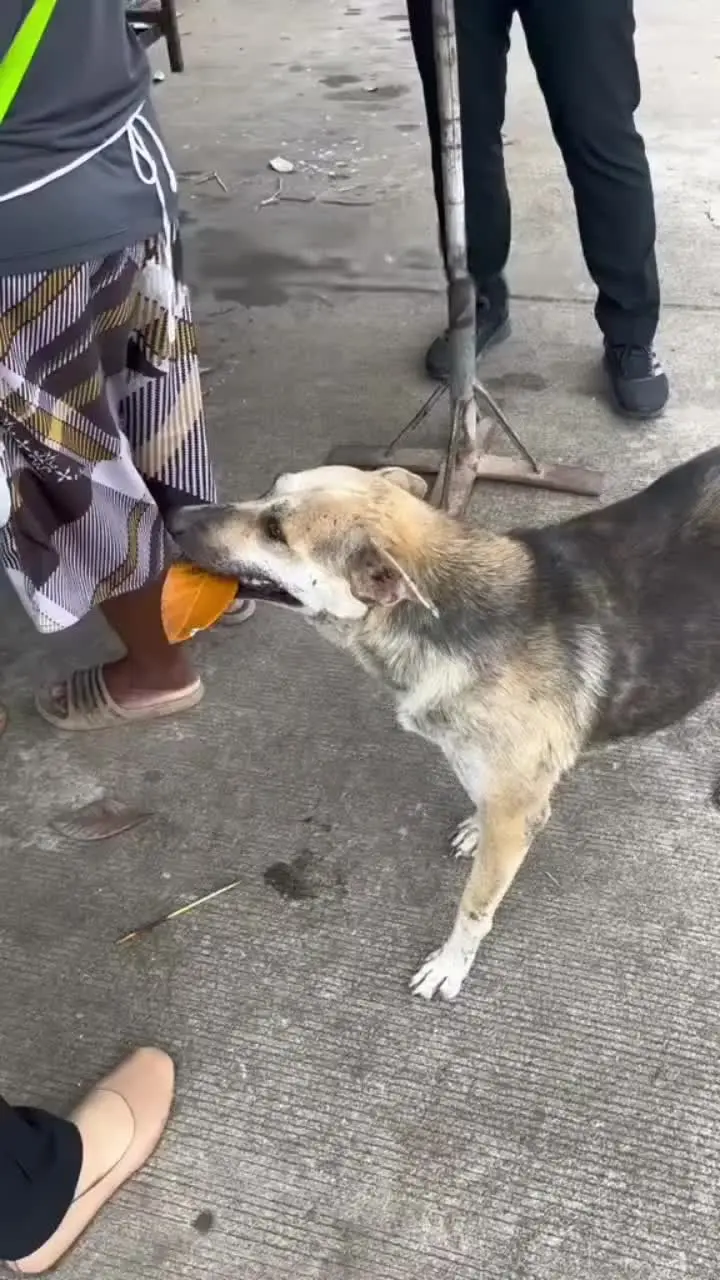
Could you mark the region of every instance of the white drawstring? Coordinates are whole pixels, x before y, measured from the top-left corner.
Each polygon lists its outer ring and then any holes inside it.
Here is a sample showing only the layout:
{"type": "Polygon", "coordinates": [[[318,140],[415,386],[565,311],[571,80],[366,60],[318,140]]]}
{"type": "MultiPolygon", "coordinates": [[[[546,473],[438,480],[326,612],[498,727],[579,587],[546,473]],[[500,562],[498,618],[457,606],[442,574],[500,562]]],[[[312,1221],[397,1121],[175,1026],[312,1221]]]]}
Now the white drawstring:
{"type": "Polygon", "coordinates": [[[135,171],[140,180],[147,185],[154,186],[160,203],[163,221],[163,237],[167,244],[171,246],[172,234],[164,190],[160,177],[156,160],[143,138],[140,126],[144,128],[156,147],[166,172],[173,195],[177,192],[177,180],[160,137],[143,115],[139,113],[128,125],[127,131],[130,150],[135,171]],[[148,166],[143,172],[143,162],[148,166]]]}
{"type": "Polygon", "coordinates": [[[178,290],[174,272],[172,230],[165,194],[156,159],[143,136],[143,129],[155,145],[165,170],[172,193],[177,193],[177,179],[161,139],[142,113],[138,112],[129,121],[126,129],[134,170],[142,183],[155,188],[162,214],[162,234],[161,243],[162,265],[167,273],[164,283],[167,293],[167,342],[170,349],[174,345],[176,330],[176,311],[179,305],[178,290]]]}

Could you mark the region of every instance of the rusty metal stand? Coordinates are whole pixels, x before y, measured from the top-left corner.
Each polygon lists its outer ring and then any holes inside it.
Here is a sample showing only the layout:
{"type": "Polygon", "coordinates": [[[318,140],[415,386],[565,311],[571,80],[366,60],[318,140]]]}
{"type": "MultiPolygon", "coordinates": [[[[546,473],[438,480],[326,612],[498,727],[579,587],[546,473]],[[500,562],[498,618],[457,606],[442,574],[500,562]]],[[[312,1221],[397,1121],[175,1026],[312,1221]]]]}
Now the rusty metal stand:
{"type": "Polygon", "coordinates": [[[175,0],[159,0],[158,4],[150,0],[131,0],[126,11],[127,20],[144,46],[149,47],[164,38],[166,43],[171,71],[175,73],[184,72],[184,62],[175,0]]]}
{"type": "Polygon", "coordinates": [[[437,476],[431,500],[457,516],[467,507],[476,479],[501,481],[591,497],[600,496],[604,478],[602,473],[579,466],[540,463],[530,453],[476,373],[476,290],[468,269],[468,263],[457,46],[454,0],[432,0],[432,9],[441,127],[446,234],[450,360],[449,388],[438,386],[412,420],[385,449],[344,445],[332,451],[327,462],[371,469],[395,464],[423,474],[437,476]],[[450,431],[447,449],[395,448],[401,438],[425,418],[448,389],[450,398],[450,431]],[[499,427],[520,456],[512,460],[486,452],[499,427]],[[482,443],[478,445],[478,426],[484,408],[495,418],[482,443]]]}

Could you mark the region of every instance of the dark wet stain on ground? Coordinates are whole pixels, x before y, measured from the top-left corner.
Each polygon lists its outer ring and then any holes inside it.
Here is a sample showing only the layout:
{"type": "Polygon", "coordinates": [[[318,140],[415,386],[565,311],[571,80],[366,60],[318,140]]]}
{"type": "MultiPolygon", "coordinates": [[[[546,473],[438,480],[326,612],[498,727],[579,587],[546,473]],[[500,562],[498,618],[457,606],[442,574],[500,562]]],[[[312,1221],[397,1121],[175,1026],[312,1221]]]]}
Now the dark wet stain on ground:
{"type": "Polygon", "coordinates": [[[192,1224],[194,1230],[201,1235],[206,1235],[210,1233],[214,1226],[214,1216],[211,1211],[205,1210],[198,1214],[192,1224]]]}
{"type": "Polygon", "coordinates": [[[396,129],[403,134],[409,134],[419,130],[421,126],[417,123],[411,123],[403,123],[395,125],[396,129]]]}
{"type": "Polygon", "coordinates": [[[318,831],[327,834],[332,831],[332,824],[326,821],[319,820],[314,814],[311,814],[302,819],[303,825],[311,825],[318,831]]]}
{"type": "Polygon", "coordinates": [[[320,83],[331,89],[339,89],[346,86],[360,83],[359,77],[347,74],[331,74],[321,78],[320,83]]]}
{"type": "Polygon", "coordinates": [[[359,7],[349,7],[344,11],[346,16],[358,16],[362,14],[363,10],[359,7]]]}
{"type": "Polygon", "coordinates": [[[259,248],[235,228],[205,227],[194,239],[195,250],[199,259],[202,278],[209,284],[216,299],[251,307],[281,306],[289,301],[291,287],[311,282],[326,274],[347,277],[350,273],[348,260],[342,256],[329,254],[309,261],[291,254],[259,248]]]}
{"type": "Polygon", "coordinates": [[[494,391],[521,390],[539,392],[547,389],[548,383],[545,378],[538,374],[528,371],[508,371],[507,373],[484,379],[489,390],[494,391]]]}
{"type": "Polygon", "coordinates": [[[418,248],[410,248],[398,256],[398,265],[405,269],[416,271],[436,270],[439,263],[437,252],[418,248]]]}
{"type": "Polygon", "coordinates": [[[401,12],[382,16],[381,21],[386,22],[407,22],[407,12],[401,12]]]}
{"type": "Polygon", "coordinates": [[[344,896],[346,892],[344,877],[341,871],[335,866],[330,865],[325,857],[306,847],[295,857],[288,862],[279,861],[266,868],[263,877],[266,884],[277,892],[281,897],[294,901],[303,901],[332,896],[344,896]]]}
{"type": "Polygon", "coordinates": [[[390,84],[388,85],[380,85],[371,89],[364,87],[347,89],[324,95],[329,99],[335,101],[342,101],[359,102],[366,106],[371,106],[375,103],[395,100],[408,93],[408,86],[390,84]]]}
{"type": "Polygon", "coordinates": [[[288,71],[292,73],[296,73],[303,72],[305,69],[304,64],[294,63],[288,66],[288,71]]]}

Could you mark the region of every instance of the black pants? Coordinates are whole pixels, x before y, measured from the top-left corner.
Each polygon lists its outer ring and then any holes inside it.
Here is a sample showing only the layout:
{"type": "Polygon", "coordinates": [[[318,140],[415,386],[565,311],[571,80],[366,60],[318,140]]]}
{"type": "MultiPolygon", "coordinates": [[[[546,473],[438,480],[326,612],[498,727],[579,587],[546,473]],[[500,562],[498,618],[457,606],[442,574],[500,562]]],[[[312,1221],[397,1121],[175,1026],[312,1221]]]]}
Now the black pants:
{"type": "Polygon", "coordinates": [[[79,1177],[82,1160],[82,1144],[79,1132],[75,1126],[43,1111],[11,1107],[0,1097],[0,1261],[16,1261],[35,1251],[53,1235],[71,1204],[79,1177]]]}
{"type": "MultiPolygon", "coordinates": [[[[510,27],[515,9],[523,22],[528,47],[574,194],[584,258],[599,291],[595,315],[603,333],[612,344],[651,345],[658,324],[659,288],[654,248],[655,221],[652,185],[643,142],[633,123],[641,92],[634,48],[633,0],[456,0],[470,270],[480,290],[492,295],[509,256],[511,228],[510,204],[505,175],[502,140],[510,27]]],[[[443,223],[439,125],[430,0],[407,0],[411,31],[425,96],[441,231],[443,223]]]]}

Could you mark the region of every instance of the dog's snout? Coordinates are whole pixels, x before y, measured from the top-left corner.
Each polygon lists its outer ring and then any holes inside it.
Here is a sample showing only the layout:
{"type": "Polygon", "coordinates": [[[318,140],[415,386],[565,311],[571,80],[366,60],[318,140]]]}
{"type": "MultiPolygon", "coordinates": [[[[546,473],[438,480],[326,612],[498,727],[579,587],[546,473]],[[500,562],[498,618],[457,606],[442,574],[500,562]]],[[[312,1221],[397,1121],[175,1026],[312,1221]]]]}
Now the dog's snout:
{"type": "Polygon", "coordinates": [[[194,505],[176,508],[166,516],[166,526],[171,536],[176,539],[181,538],[190,532],[199,532],[209,519],[212,508],[206,505],[194,505]]]}
{"type": "Polygon", "coordinates": [[[209,572],[226,573],[232,570],[237,556],[231,548],[233,540],[229,537],[228,518],[228,509],[212,504],[202,504],[178,508],[165,518],[167,529],[182,554],[186,559],[209,572]]]}

